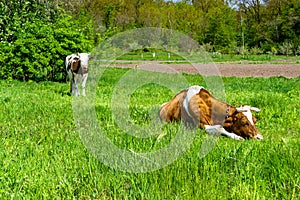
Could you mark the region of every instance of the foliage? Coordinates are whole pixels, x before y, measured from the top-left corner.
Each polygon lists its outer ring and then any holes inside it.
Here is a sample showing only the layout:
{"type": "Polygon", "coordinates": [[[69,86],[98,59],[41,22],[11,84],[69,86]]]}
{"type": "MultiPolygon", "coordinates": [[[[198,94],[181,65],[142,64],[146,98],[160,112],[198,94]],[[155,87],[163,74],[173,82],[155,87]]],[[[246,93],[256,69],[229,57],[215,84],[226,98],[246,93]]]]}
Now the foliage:
{"type": "Polygon", "coordinates": [[[19,5],[19,1],[11,1],[7,4],[0,3],[1,8],[4,19],[0,21],[1,25],[1,29],[0,36],[1,40],[0,47],[2,51],[0,53],[0,63],[2,67],[0,73],[0,78],[24,80],[34,80],[38,81],[45,80],[61,81],[65,79],[65,74],[64,59],[66,55],[75,52],[89,51],[93,46],[93,41],[89,35],[84,35],[82,32],[89,33],[92,26],[90,22],[83,25],[78,21],[72,19],[72,16],[65,14],[60,14],[53,6],[49,8],[50,2],[48,4],[38,3],[42,1],[27,0],[23,0],[19,5]],[[86,29],[85,31],[80,29],[86,29]]]}
{"type": "MultiPolygon", "coordinates": [[[[200,148],[206,136],[204,130],[198,130],[191,146],[182,156],[169,166],[153,172],[132,174],[116,170],[105,165],[90,155],[77,133],[72,115],[72,98],[67,95],[68,87],[67,83],[39,82],[0,81],[0,100],[1,104],[0,121],[1,136],[0,141],[0,199],[14,198],[19,199],[29,199],[33,198],[44,199],[299,199],[300,195],[299,185],[300,145],[298,134],[300,130],[299,117],[300,86],[299,78],[287,79],[282,77],[264,78],[239,78],[229,77],[223,79],[228,103],[235,105],[250,104],[260,108],[261,112],[255,115],[259,118],[257,125],[264,137],[263,141],[248,140],[241,142],[222,137],[218,139],[212,151],[204,158],[199,157],[200,148]]],[[[108,138],[117,145],[127,151],[131,149],[135,151],[154,151],[165,146],[174,138],[179,124],[168,124],[158,134],[165,133],[166,135],[158,140],[156,135],[143,139],[132,136],[124,132],[115,124],[115,120],[111,114],[111,97],[115,86],[129,70],[110,68],[104,72],[99,82],[95,104],[99,122],[108,138]]],[[[166,88],[152,84],[140,87],[131,95],[130,110],[132,119],[139,125],[144,126],[150,120],[149,109],[155,104],[160,104],[170,99],[174,94],[166,88]]],[[[198,75],[184,75],[191,85],[197,84],[205,85],[204,80],[198,75]]],[[[173,74],[162,74],[166,78],[175,79],[173,74]]],[[[157,76],[155,72],[148,72],[150,76],[157,76]]]]}
{"type": "Polygon", "coordinates": [[[279,50],[282,54],[287,56],[291,54],[292,54],[292,44],[288,42],[284,42],[283,44],[279,46],[279,50]]]}
{"type": "Polygon", "coordinates": [[[211,42],[215,49],[215,51],[224,47],[230,46],[230,44],[234,43],[236,36],[235,27],[237,26],[237,22],[233,11],[229,8],[224,6],[219,8],[211,9],[208,13],[208,18],[209,24],[206,30],[205,35],[206,33],[206,38],[205,42],[211,42]]]}
{"type": "Polygon", "coordinates": [[[257,47],[254,47],[250,49],[250,54],[253,55],[259,55],[263,53],[261,49],[257,47]]]}
{"type": "Polygon", "coordinates": [[[188,34],[201,44],[209,43],[213,45],[214,51],[232,52],[235,46],[243,46],[243,42],[249,49],[257,47],[262,49],[266,53],[271,51],[271,47],[281,45],[286,39],[295,44],[294,53],[299,46],[299,42],[300,4],[298,0],[284,1],[271,0],[265,1],[221,1],[217,0],[213,1],[180,1],[176,2],[168,1],[154,1],[126,0],[121,3],[116,0],[105,1],[101,0],[93,0],[76,5],[85,9],[91,14],[96,27],[98,27],[102,34],[106,34],[106,30],[111,30],[122,31],[137,27],[159,27],[177,30],[188,34]]]}
{"type": "MultiPolygon", "coordinates": [[[[223,1],[219,0],[209,1],[180,1],[176,2],[159,0],[155,1],[147,0],[91,0],[87,1],[51,0],[44,1],[34,0],[14,0],[5,2],[0,0],[0,63],[2,67],[0,71],[0,79],[36,80],[37,81],[46,80],[61,81],[65,80],[64,59],[69,53],[84,52],[89,52],[105,39],[123,31],[143,27],[160,27],[179,31],[191,37],[201,45],[207,48],[209,52],[219,52],[223,54],[240,54],[246,57],[255,54],[282,54],[287,56],[300,54],[300,1],[296,0],[240,1],[223,1]]],[[[143,48],[148,46],[143,44],[143,48]]]]}

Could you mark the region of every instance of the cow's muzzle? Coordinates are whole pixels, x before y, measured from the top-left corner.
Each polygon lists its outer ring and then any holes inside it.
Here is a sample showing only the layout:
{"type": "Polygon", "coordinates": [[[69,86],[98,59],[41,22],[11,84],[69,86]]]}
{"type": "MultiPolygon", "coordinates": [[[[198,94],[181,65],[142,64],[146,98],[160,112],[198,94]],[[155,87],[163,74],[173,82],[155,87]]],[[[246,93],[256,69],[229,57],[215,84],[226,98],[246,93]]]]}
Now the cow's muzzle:
{"type": "Polygon", "coordinates": [[[255,139],[262,140],[263,140],[263,136],[259,133],[255,136],[255,139]]]}

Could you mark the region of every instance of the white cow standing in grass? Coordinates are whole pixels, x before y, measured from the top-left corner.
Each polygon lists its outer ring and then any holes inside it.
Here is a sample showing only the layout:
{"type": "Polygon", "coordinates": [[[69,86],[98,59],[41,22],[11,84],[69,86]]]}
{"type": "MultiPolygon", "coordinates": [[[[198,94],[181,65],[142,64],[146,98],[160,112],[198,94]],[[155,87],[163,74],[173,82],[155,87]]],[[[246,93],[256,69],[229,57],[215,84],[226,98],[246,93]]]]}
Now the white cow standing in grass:
{"type": "Polygon", "coordinates": [[[89,54],[85,53],[80,53],[76,54],[72,54],[66,57],[65,63],[67,72],[69,76],[70,80],[70,93],[73,95],[79,96],[80,94],[78,88],[79,81],[80,83],[81,81],[82,89],[82,96],[86,96],[85,90],[85,86],[88,76],[88,66],[89,54]]]}

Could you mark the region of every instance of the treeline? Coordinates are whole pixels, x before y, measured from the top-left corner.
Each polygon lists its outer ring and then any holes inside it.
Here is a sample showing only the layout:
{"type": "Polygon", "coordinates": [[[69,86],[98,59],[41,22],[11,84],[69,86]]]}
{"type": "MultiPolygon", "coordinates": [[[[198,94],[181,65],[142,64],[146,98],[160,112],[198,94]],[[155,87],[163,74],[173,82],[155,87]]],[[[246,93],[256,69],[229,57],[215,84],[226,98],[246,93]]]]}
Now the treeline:
{"type": "Polygon", "coordinates": [[[299,54],[300,38],[300,0],[233,0],[229,1],[223,0],[185,0],[178,2],[158,0],[84,0],[72,5],[78,10],[82,9],[89,13],[97,30],[101,35],[110,34],[138,27],[160,27],[178,30],[189,35],[201,44],[208,44],[212,51],[219,51],[223,53],[241,53],[243,45],[248,50],[258,51],[255,53],[268,53],[266,52],[289,54],[299,54]],[[288,46],[290,46],[290,51],[283,51],[281,48],[288,46]]]}
{"type": "Polygon", "coordinates": [[[89,51],[105,39],[113,35],[133,28],[150,27],[159,27],[177,30],[190,36],[209,51],[227,54],[260,54],[264,53],[275,54],[295,55],[300,54],[300,0],[185,0],[178,2],[158,0],[34,0],[14,0],[8,1],[0,0],[0,49],[0,63],[2,67],[0,73],[0,78],[7,78],[43,80],[64,80],[64,57],[71,53],[89,51]]]}

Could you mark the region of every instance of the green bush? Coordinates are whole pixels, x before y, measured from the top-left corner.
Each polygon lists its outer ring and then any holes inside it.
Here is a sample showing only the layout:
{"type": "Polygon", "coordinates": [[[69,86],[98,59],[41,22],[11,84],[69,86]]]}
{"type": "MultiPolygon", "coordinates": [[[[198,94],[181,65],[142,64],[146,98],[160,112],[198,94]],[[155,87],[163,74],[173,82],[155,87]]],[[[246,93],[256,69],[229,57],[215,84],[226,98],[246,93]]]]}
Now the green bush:
{"type": "Polygon", "coordinates": [[[284,55],[288,56],[292,54],[293,53],[292,50],[292,43],[285,41],[287,42],[282,43],[279,47],[279,50],[282,55],[284,55]]]}
{"type": "Polygon", "coordinates": [[[59,81],[65,80],[65,73],[64,60],[66,55],[76,52],[89,52],[93,46],[93,40],[84,32],[91,32],[92,27],[91,23],[80,24],[80,20],[75,20],[69,15],[57,12],[54,16],[49,14],[46,7],[42,7],[46,5],[24,0],[24,4],[20,5],[12,2],[5,7],[3,4],[0,4],[0,9],[3,13],[2,16],[4,20],[0,21],[2,29],[0,33],[0,46],[1,50],[0,55],[0,62],[1,66],[0,79],[11,79],[40,81],[44,80],[59,81]],[[11,17],[8,8],[16,11],[11,20],[5,20],[11,17]],[[43,14],[35,15],[36,10],[28,8],[39,8],[40,12],[44,12],[43,14]]]}
{"type": "Polygon", "coordinates": [[[259,48],[257,47],[253,47],[251,48],[249,53],[252,55],[259,55],[263,53],[263,51],[259,48]]]}

